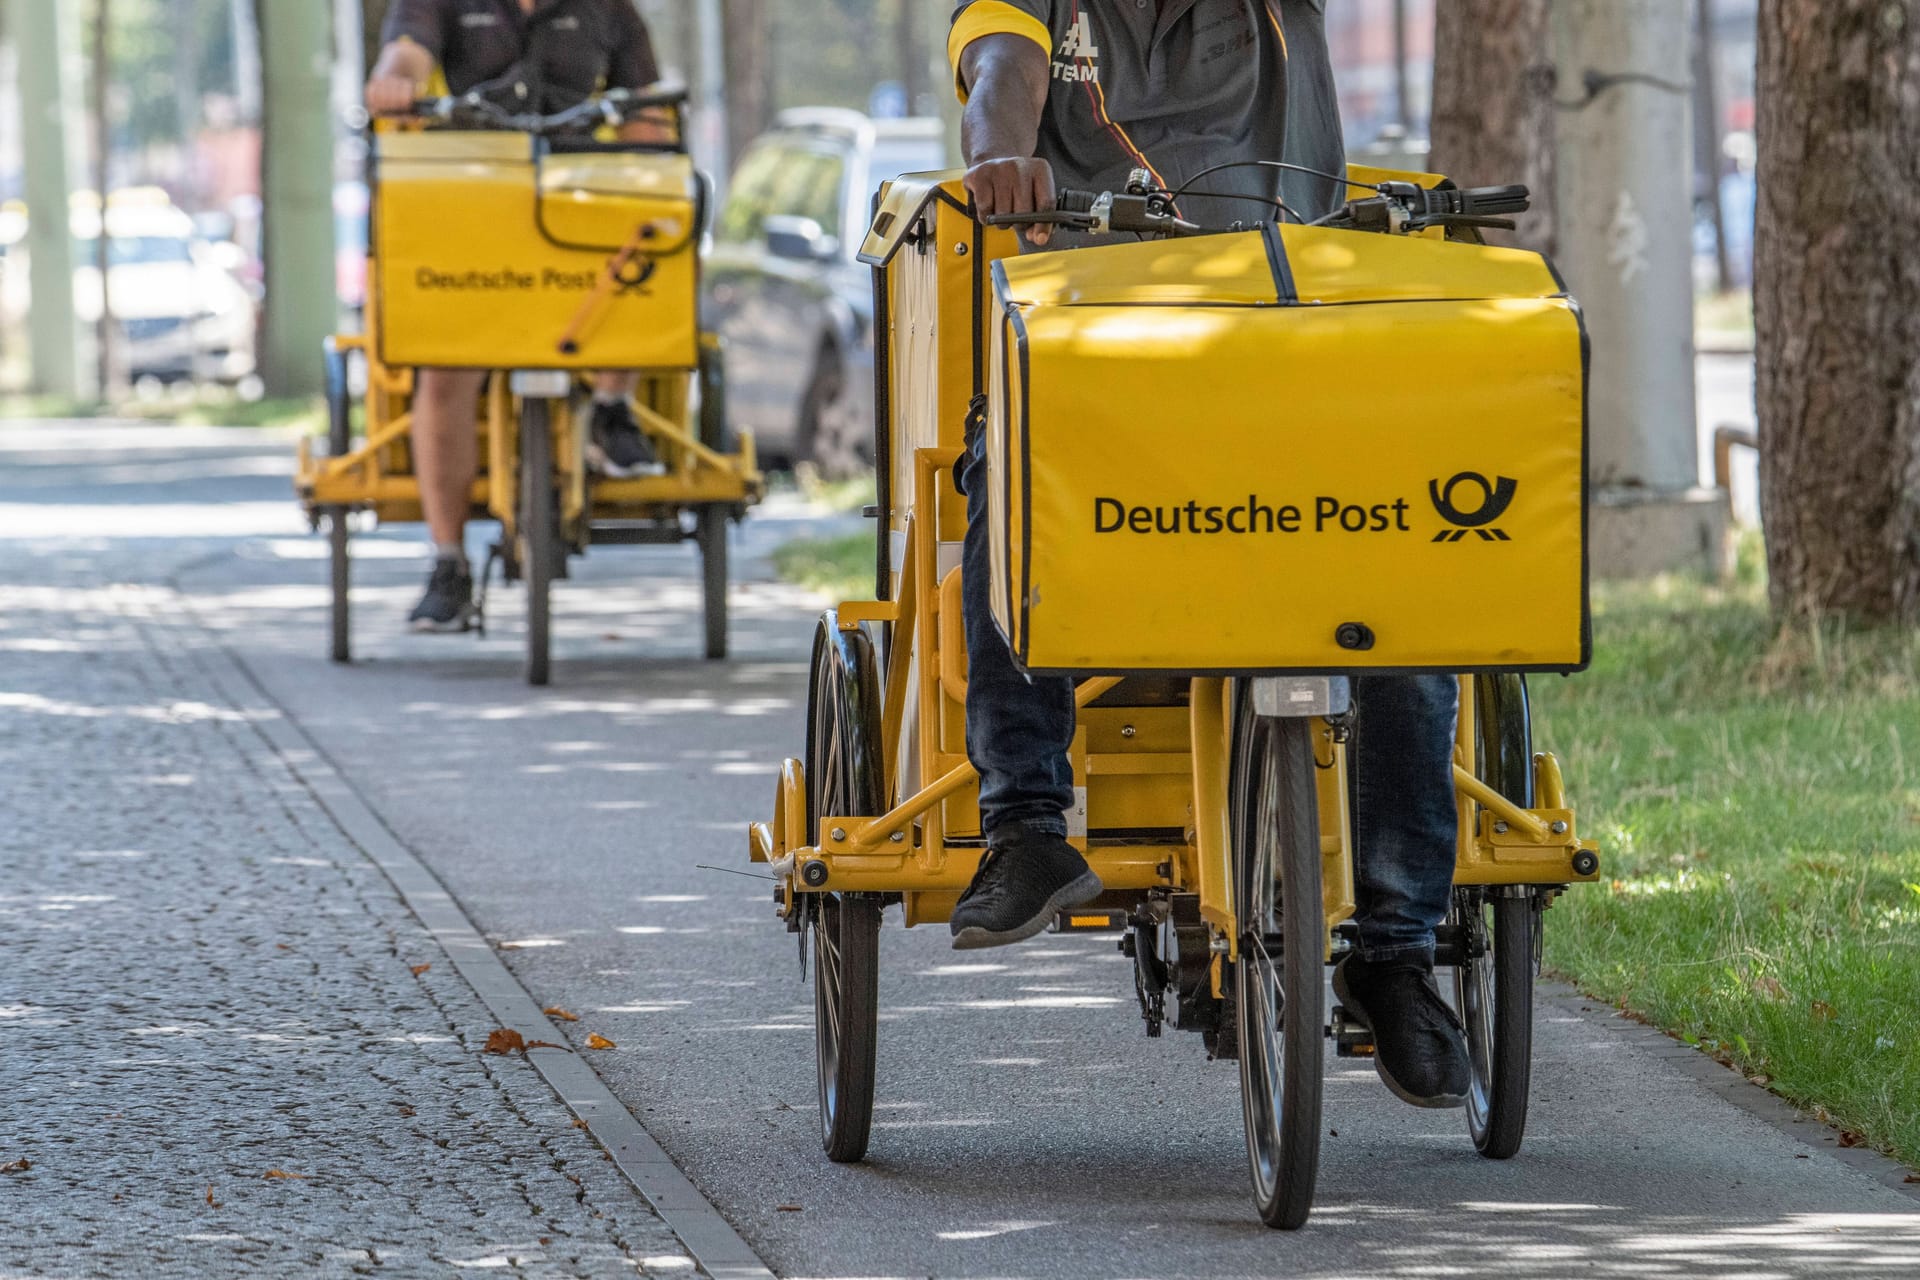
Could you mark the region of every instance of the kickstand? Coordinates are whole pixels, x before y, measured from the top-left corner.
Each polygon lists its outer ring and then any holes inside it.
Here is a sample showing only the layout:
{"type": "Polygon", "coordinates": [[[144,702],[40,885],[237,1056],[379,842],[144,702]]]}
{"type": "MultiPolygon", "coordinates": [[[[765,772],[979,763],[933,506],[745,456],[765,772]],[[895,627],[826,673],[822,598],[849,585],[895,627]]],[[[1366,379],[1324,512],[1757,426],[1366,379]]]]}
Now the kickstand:
{"type": "Polygon", "coordinates": [[[475,630],[478,638],[484,640],[486,636],[486,601],[488,589],[495,564],[502,559],[502,549],[500,543],[490,544],[479,580],[474,605],[475,630]]]}

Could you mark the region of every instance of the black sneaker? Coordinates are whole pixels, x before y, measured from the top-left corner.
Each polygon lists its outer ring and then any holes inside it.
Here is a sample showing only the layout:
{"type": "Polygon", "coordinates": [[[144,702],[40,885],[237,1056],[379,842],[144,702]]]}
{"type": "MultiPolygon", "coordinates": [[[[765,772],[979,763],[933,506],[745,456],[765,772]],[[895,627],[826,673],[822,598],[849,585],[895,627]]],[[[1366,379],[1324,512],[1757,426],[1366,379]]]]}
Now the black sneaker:
{"type": "Polygon", "coordinates": [[[630,405],[623,400],[611,403],[594,402],[591,422],[591,442],[588,453],[590,464],[603,475],[616,478],[662,474],[665,470],[646,435],[641,431],[630,405]]]}
{"type": "Polygon", "coordinates": [[[441,559],[436,561],[425,594],[409,616],[411,630],[420,633],[460,633],[471,629],[475,616],[473,601],[473,580],[469,566],[461,560],[441,559]]]}
{"type": "Polygon", "coordinates": [[[954,949],[974,949],[1011,944],[1038,934],[1060,911],[1086,903],[1102,892],[1102,882],[1078,851],[1062,837],[1035,834],[989,850],[972,881],[955,906],[950,923],[954,949]]]}
{"type": "Polygon", "coordinates": [[[1464,1107],[1470,1086],[1470,1063],[1462,1026],[1437,990],[1430,965],[1414,959],[1369,963],[1353,952],[1334,969],[1331,989],[1348,1014],[1368,1027],[1374,1038],[1376,1072],[1389,1089],[1404,1102],[1427,1109],[1464,1107]]]}

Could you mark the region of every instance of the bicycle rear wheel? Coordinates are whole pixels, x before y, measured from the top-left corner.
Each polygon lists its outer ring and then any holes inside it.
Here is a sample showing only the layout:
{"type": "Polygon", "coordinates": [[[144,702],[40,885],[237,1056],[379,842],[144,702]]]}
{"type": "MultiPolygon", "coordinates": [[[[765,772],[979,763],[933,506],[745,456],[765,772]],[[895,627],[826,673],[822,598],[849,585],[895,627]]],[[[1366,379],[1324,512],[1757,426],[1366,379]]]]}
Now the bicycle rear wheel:
{"type": "MultiPolygon", "coordinates": [[[[823,1147],[830,1160],[853,1163],[865,1155],[870,1135],[875,1089],[878,1005],[878,936],[882,904],[876,896],[857,894],[803,894],[814,955],[818,1096],[823,1147]]],[[[878,814],[882,806],[883,775],[879,758],[879,686],[872,646],[864,631],[842,632],[829,612],[816,632],[809,700],[806,775],[809,797],[807,822],[809,842],[817,845],[823,818],[878,814]]]]}
{"type": "Polygon", "coordinates": [[[1311,721],[1257,717],[1243,695],[1237,708],[1230,802],[1240,952],[1234,979],[1241,1090],[1254,1202],[1263,1221],[1273,1228],[1298,1229],[1310,1214],[1317,1175],[1323,1082],[1325,928],[1311,721]]]}
{"type": "Polygon", "coordinates": [[[704,653],[707,660],[723,660],[728,655],[728,588],[729,582],[728,509],[721,504],[707,503],[696,510],[696,543],[701,562],[703,597],[704,653]]]}
{"type": "Polygon", "coordinates": [[[527,592],[527,645],[525,669],[529,685],[547,686],[551,673],[551,594],[559,556],[564,554],[560,546],[557,495],[554,482],[550,403],[546,399],[532,396],[523,399],[520,416],[520,527],[521,559],[527,592]]]}
{"type": "MultiPolygon", "coordinates": [[[[1466,1118],[1477,1151],[1488,1158],[1504,1159],[1516,1154],[1523,1140],[1528,1110],[1532,1049],[1534,976],[1538,962],[1539,891],[1526,886],[1463,886],[1455,889],[1453,915],[1466,953],[1454,971],[1455,1004],[1465,1031],[1472,1068],[1466,1118]]],[[[1476,774],[1498,792],[1524,808],[1533,805],[1530,717],[1524,675],[1507,673],[1474,678],[1476,774]]]]}
{"type": "MultiPolygon", "coordinates": [[[[330,658],[337,663],[351,662],[350,582],[351,570],[348,507],[335,505],[324,508],[329,527],[331,607],[330,658]]],[[[329,340],[324,353],[324,382],[329,422],[329,457],[342,457],[350,452],[352,431],[349,374],[346,355],[329,340]]]]}

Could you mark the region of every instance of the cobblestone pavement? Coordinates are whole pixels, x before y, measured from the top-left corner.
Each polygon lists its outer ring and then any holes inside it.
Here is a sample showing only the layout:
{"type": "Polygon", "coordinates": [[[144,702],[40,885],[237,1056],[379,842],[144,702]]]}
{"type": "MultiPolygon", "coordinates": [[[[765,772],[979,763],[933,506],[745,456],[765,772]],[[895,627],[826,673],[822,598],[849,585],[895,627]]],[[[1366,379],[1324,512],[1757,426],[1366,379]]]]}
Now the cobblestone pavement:
{"type": "Polygon", "coordinates": [[[488,1014],[372,864],[343,835],[212,680],[199,630],[157,587],[100,585],[150,556],[109,541],[51,549],[0,541],[0,967],[0,1193],[0,1276],[519,1273],[585,1275],[694,1274],[694,1263],[522,1057],[485,1055],[488,1014]]]}

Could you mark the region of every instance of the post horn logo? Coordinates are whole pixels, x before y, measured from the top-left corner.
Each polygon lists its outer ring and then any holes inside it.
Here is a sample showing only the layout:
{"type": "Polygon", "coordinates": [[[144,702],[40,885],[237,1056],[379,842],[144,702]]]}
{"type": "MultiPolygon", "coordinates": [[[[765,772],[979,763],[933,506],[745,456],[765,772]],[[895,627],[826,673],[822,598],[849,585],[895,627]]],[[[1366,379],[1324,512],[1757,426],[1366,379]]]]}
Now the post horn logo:
{"type": "Polygon", "coordinates": [[[636,253],[623,262],[618,262],[613,269],[613,276],[619,291],[623,295],[645,291],[646,286],[656,272],[657,264],[653,257],[636,253]]]}
{"type": "Polygon", "coordinates": [[[1464,471],[1455,475],[1443,485],[1437,479],[1429,482],[1430,501],[1441,517],[1455,527],[1438,532],[1431,541],[1451,543],[1461,541],[1470,530],[1484,541],[1510,541],[1509,535],[1492,524],[1509,509],[1517,490],[1517,481],[1502,476],[1490,481],[1478,472],[1464,471]],[[1478,488],[1480,495],[1478,503],[1472,509],[1464,511],[1455,505],[1455,492],[1463,485],[1478,488]]]}

